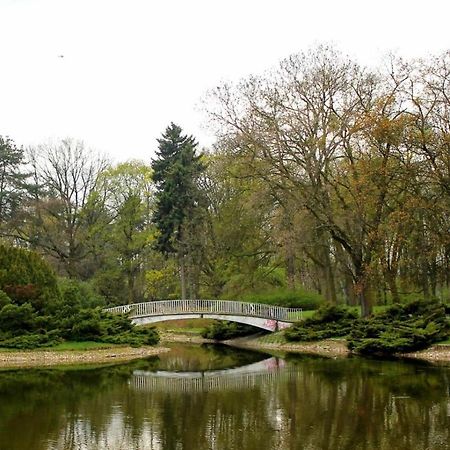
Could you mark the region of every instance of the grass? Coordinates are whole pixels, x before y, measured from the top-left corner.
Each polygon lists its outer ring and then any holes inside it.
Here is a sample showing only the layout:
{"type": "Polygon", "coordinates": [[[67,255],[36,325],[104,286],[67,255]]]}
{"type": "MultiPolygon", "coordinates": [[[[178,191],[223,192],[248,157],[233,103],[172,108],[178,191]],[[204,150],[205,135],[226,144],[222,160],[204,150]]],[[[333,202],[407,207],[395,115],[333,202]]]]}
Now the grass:
{"type": "Polygon", "coordinates": [[[205,328],[215,322],[213,319],[181,319],[177,320],[155,323],[154,325],[158,330],[172,333],[177,334],[191,334],[200,335],[205,328]]]}
{"type": "Polygon", "coordinates": [[[65,341],[51,347],[42,347],[30,350],[28,349],[4,348],[0,348],[0,352],[12,352],[35,351],[79,351],[96,350],[107,349],[115,347],[123,347],[123,345],[114,344],[97,342],[91,341],[83,341],[79,342],[71,341],[65,341]]]}
{"type": "Polygon", "coordinates": [[[269,344],[283,344],[287,343],[287,340],[285,339],[283,331],[279,331],[279,332],[270,333],[260,337],[258,339],[259,342],[269,344]]]}
{"type": "Polygon", "coordinates": [[[77,351],[94,350],[107,349],[120,346],[116,344],[105,343],[90,341],[84,341],[78,342],[66,341],[52,347],[49,347],[48,350],[57,351],[77,351]]]}

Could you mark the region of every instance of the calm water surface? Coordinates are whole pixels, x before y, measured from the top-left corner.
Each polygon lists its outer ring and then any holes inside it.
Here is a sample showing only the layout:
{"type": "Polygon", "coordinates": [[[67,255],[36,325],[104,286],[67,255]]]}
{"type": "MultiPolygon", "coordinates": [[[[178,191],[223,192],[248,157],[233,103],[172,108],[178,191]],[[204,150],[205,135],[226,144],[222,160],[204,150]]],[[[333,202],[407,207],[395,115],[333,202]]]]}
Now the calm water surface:
{"type": "Polygon", "coordinates": [[[129,364],[97,368],[0,371],[0,450],[97,450],[136,449],[193,450],[216,449],[220,450],[311,449],[385,450],[450,449],[450,367],[435,367],[421,363],[369,360],[357,358],[338,360],[306,356],[287,355],[282,359],[265,354],[215,346],[175,346],[170,353],[129,364]]]}

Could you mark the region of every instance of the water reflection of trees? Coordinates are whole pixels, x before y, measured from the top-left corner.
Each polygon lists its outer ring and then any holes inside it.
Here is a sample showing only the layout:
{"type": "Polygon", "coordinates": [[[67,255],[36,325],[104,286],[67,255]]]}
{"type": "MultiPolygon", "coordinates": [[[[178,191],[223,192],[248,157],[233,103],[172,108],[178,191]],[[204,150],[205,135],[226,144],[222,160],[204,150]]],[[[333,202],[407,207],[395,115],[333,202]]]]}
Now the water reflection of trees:
{"type": "Polygon", "coordinates": [[[291,357],[289,362],[296,367],[294,375],[276,378],[247,389],[227,389],[220,391],[183,393],[159,392],[144,392],[130,388],[129,379],[134,369],[150,370],[156,366],[157,361],[97,370],[8,372],[0,374],[0,442],[8,442],[7,450],[80,449],[221,449],[261,450],[266,449],[362,449],[366,450],[379,449],[446,449],[450,440],[450,424],[449,369],[429,367],[425,365],[360,359],[336,360],[291,357]]]}

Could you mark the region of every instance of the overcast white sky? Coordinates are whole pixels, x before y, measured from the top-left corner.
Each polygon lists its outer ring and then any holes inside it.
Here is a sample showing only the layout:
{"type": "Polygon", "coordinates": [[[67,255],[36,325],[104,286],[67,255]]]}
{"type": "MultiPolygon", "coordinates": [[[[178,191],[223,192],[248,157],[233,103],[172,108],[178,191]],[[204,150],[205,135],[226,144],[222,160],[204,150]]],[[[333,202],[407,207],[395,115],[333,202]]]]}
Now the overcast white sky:
{"type": "Polygon", "coordinates": [[[156,139],[172,120],[196,136],[202,145],[209,145],[214,138],[201,128],[205,117],[196,110],[205,91],[224,80],[236,80],[251,73],[258,73],[274,65],[282,58],[322,42],[332,43],[364,64],[376,64],[391,50],[405,56],[420,56],[450,49],[450,2],[446,0],[379,0],[370,2],[362,0],[276,0],[7,0],[0,0],[0,135],[8,135],[20,145],[30,145],[66,136],[84,140],[86,145],[109,155],[117,161],[139,158],[149,161],[157,146],[156,139]]]}

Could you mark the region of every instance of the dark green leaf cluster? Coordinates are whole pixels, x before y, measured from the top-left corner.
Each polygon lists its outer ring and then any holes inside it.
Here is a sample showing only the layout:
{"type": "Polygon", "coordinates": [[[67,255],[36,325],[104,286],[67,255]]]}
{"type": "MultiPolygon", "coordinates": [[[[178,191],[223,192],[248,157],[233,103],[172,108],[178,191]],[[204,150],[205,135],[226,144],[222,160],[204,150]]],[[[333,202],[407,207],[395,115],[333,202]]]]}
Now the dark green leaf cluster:
{"type": "Polygon", "coordinates": [[[312,317],[296,323],[285,331],[285,336],[288,341],[311,341],[324,339],[334,337],[346,336],[350,331],[354,322],[357,318],[356,314],[344,307],[329,305],[324,305],[317,310],[312,317]]]}
{"type": "Polygon", "coordinates": [[[204,338],[216,340],[225,340],[253,334],[255,333],[255,328],[251,326],[234,322],[224,321],[215,321],[212,325],[208,327],[203,330],[202,335],[204,338]]]}
{"type": "Polygon", "coordinates": [[[46,307],[56,302],[60,299],[60,295],[56,276],[48,264],[36,253],[23,249],[2,245],[0,243],[0,289],[5,292],[12,302],[17,304],[30,303],[36,311],[41,311],[46,307]]]}
{"type": "Polygon", "coordinates": [[[192,136],[183,135],[180,127],[172,123],[166,130],[159,142],[159,151],[157,151],[157,158],[152,162],[153,178],[157,187],[157,204],[153,220],[159,232],[155,248],[165,254],[176,253],[177,242],[182,240],[182,228],[198,206],[200,199],[199,191],[196,184],[199,175],[205,168],[196,153],[197,143],[192,136]]]}
{"type": "Polygon", "coordinates": [[[356,321],[349,338],[348,348],[362,354],[389,354],[409,352],[424,349],[432,344],[446,339],[450,334],[450,323],[445,313],[445,308],[443,304],[434,300],[419,300],[406,304],[396,304],[383,313],[367,318],[356,321]]]}
{"type": "Polygon", "coordinates": [[[0,136],[0,224],[5,221],[12,219],[17,212],[22,202],[27,195],[33,188],[26,182],[30,175],[22,170],[25,164],[23,149],[17,147],[13,140],[7,137],[0,136]]]}
{"type": "Polygon", "coordinates": [[[44,261],[36,254],[21,249],[0,246],[0,347],[26,349],[30,348],[51,346],[63,340],[80,341],[92,341],[132,345],[136,346],[157,344],[159,338],[157,332],[152,328],[139,329],[134,326],[128,317],[121,315],[112,315],[103,311],[105,300],[96,294],[88,284],[79,281],[62,279],[59,284],[55,276],[44,261]]]}

